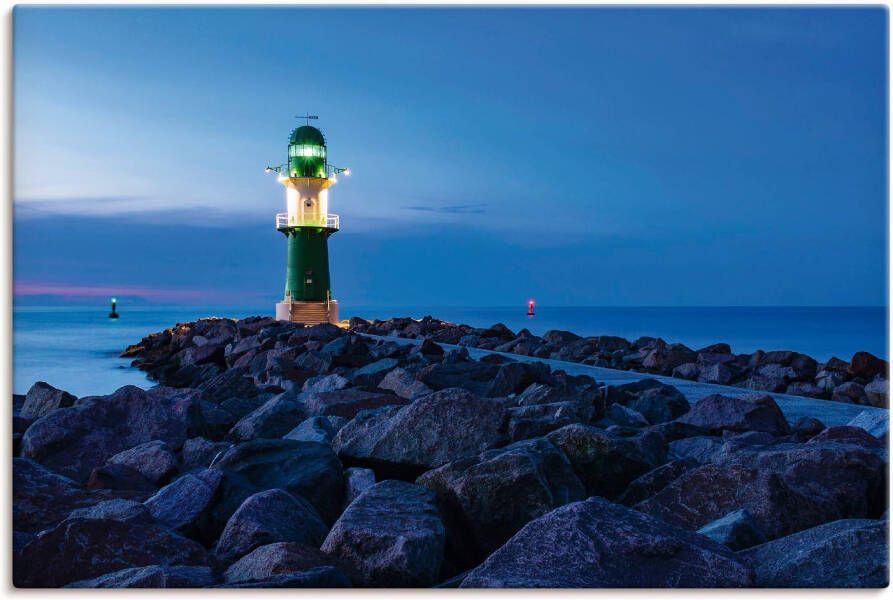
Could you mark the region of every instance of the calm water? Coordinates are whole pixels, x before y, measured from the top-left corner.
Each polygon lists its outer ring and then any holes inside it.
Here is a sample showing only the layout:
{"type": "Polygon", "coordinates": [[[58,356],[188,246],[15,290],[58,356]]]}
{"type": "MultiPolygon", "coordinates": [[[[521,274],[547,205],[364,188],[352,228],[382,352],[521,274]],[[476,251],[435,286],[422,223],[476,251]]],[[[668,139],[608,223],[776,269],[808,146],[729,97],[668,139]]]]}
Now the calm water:
{"type": "MultiPolygon", "coordinates": [[[[632,339],[642,335],[659,336],[670,342],[681,342],[695,348],[722,341],[730,344],[735,352],[782,349],[796,350],[824,360],[832,356],[849,359],[855,351],[865,350],[887,358],[887,308],[752,308],[730,307],[692,308],[658,308],[538,307],[535,318],[526,317],[525,306],[509,308],[402,307],[378,308],[342,306],[342,317],[360,315],[368,319],[407,315],[418,317],[430,314],[442,319],[479,326],[502,322],[515,331],[525,326],[537,335],[551,329],[567,329],[583,335],[617,335],[632,339]]],[[[270,307],[155,307],[123,308],[120,320],[108,320],[106,306],[94,308],[53,308],[19,307],[14,312],[14,392],[23,393],[38,379],[80,396],[109,393],[124,385],[133,384],[144,387],[152,385],[140,372],[129,367],[129,359],[117,358],[121,351],[147,334],[183,322],[210,315],[238,317],[270,313],[270,307]]]]}

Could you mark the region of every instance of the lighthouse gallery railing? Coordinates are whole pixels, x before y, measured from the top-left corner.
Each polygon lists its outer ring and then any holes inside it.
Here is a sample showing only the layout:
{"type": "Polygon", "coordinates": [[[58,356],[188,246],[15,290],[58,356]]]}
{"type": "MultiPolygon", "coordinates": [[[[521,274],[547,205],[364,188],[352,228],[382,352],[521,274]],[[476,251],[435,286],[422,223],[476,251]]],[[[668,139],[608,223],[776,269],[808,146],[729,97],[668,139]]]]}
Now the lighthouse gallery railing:
{"type": "Polygon", "coordinates": [[[276,229],[281,229],[289,227],[303,226],[314,227],[312,226],[325,227],[331,229],[340,229],[340,219],[339,215],[330,213],[326,216],[325,220],[321,219],[307,219],[309,218],[299,219],[296,214],[290,219],[288,213],[278,213],[275,220],[276,224],[276,229]]]}

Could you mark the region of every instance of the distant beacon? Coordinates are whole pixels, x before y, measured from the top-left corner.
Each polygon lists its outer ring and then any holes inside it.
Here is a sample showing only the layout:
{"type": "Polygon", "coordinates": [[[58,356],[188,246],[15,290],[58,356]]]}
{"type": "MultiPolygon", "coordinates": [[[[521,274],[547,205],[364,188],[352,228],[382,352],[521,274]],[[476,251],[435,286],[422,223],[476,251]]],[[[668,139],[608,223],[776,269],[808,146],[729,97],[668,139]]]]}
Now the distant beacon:
{"type": "Polygon", "coordinates": [[[329,188],[336,182],[338,173],[349,175],[349,169],[336,167],[327,163],[327,146],[322,132],[308,123],[317,116],[304,116],[308,124],[294,129],[289,139],[287,164],[266,168],[267,172],[276,172],[280,183],[285,186],[287,212],[276,214],[276,229],[287,237],[287,266],[284,300],[276,304],[276,319],[311,324],[338,322],[338,305],[332,296],[329,271],[328,238],[340,229],[339,216],[328,212],[329,188]]]}

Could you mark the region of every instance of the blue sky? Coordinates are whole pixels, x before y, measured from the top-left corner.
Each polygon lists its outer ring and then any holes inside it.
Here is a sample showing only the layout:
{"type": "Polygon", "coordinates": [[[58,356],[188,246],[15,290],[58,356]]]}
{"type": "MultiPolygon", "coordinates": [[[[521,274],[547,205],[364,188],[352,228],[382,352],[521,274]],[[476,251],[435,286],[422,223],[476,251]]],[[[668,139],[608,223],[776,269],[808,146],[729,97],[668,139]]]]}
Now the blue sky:
{"type": "Polygon", "coordinates": [[[284,161],[288,133],[305,111],[320,115],[332,162],[352,168],[331,193],[331,209],[342,217],[342,231],[330,239],[334,293],[346,305],[510,305],[535,297],[545,305],[878,305],[886,303],[887,12],[883,9],[566,9],[18,8],[14,12],[15,186],[14,276],[18,295],[105,295],[111,288],[165,303],[210,298],[274,303],[282,295],[286,243],[273,229],[273,214],[284,209],[284,191],[262,167],[284,161]]]}

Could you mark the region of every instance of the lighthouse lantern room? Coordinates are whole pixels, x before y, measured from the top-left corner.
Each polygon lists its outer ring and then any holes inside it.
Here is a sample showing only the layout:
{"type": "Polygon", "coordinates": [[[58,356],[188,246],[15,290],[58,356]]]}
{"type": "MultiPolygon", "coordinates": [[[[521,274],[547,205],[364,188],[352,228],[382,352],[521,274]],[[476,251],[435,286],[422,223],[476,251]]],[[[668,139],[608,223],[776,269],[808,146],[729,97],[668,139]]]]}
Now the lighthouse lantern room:
{"type": "Polygon", "coordinates": [[[328,238],[340,229],[339,215],[329,213],[329,188],[336,183],[338,173],[349,175],[349,169],[336,167],[328,163],[326,141],[321,131],[308,123],[317,116],[306,115],[307,124],[293,130],[289,139],[287,163],[276,167],[266,167],[267,172],[276,172],[286,191],[286,212],[276,214],[276,229],[287,237],[287,263],[284,299],[276,305],[276,319],[313,324],[338,321],[338,303],[332,298],[328,253],[328,238]]]}

